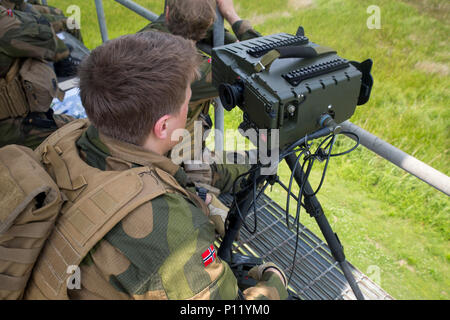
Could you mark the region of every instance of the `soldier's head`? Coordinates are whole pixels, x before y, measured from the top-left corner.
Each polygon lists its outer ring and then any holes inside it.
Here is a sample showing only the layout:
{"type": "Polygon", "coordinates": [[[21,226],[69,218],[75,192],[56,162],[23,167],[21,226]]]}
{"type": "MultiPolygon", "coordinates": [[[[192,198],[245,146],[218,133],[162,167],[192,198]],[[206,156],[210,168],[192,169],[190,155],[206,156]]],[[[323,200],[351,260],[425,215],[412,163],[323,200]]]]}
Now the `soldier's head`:
{"type": "Polygon", "coordinates": [[[170,150],[177,142],[171,140],[171,135],[174,130],[184,128],[186,121],[187,107],[191,93],[190,85],[198,76],[198,68],[200,61],[197,51],[192,41],[186,40],[181,37],[155,31],[123,36],[107,42],[94,50],[82,63],[79,68],[80,86],[80,96],[89,119],[100,132],[112,138],[145,147],[151,137],[155,139],[153,151],[164,153],[170,150]],[[154,149],[161,147],[168,150],[160,150],[154,149]]]}
{"type": "Polygon", "coordinates": [[[166,10],[166,19],[169,30],[174,34],[179,35],[187,39],[198,41],[204,38],[209,27],[211,27],[215,18],[216,0],[168,0],[166,10]]]}

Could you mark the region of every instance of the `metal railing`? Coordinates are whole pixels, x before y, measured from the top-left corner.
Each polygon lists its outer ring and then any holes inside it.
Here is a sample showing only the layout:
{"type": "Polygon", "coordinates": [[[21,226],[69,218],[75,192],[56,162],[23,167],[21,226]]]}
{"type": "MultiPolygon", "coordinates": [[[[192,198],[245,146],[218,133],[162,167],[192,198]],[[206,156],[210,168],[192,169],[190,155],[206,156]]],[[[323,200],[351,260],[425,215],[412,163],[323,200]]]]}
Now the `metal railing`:
{"type": "MultiPolygon", "coordinates": [[[[415,176],[450,197],[450,178],[446,175],[408,154],[400,150],[372,134],[357,126],[348,120],[341,124],[344,130],[352,132],[358,135],[360,139],[360,143],[368,149],[379,155],[405,171],[415,176]]],[[[223,134],[219,135],[215,135],[215,146],[216,150],[223,150],[224,112],[220,99],[216,99],[215,118],[215,128],[223,134]]],[[[114,0],[152,22],[159,18],[157,15],[130,0],[114,0]]],[[[217,11],[217,19],[214,25],[214,47],[219,46],[224,44],[224,21],[219,11],[217,11]]],[[[102,0],[95,0],[101,35],[103,41],[107,41],[108,37],[102,0]]]]}

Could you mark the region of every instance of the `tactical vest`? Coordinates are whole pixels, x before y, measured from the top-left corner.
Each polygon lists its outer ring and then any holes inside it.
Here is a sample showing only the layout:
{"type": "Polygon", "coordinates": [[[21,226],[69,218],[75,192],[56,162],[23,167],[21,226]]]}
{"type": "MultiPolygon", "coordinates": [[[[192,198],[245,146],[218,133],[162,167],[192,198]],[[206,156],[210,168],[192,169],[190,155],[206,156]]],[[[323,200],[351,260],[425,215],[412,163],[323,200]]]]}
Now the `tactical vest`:
{"type": "Polygon", "coordinates": [[[168,192],[175,192],[191,199],[191,194],[180,186],[176,180],[166,172],[156,167],[140,167],[122,171],[104,171],[90,166],[81,159],[76,148],[76,142],[89,125],[88,120],[78,120],[68,124],[51,135],[35,150],[35,154],[44,165],[46,170],[59,189],[64,203],[61,208],[52,231],[45,244],[35,264],[24,295],[24,299],[68,299],[67,288],[67,282],[71,275],[68,271],[78,266],[87,254],[115,225],[136,208],[149,201],[168,192]]]}
{"type": "Polygon", "coordinates": [[[64,97],[64,93],[59,89],[57,78],[53,70],[45,62],[35,59],[29,58],[25,60],[16,59],[5,77],[0,79],[0,120],[10,118],[23,117],[32,112],[45,112],[49,110],[53,98],[58,98],[61,102],[64,97]]]}

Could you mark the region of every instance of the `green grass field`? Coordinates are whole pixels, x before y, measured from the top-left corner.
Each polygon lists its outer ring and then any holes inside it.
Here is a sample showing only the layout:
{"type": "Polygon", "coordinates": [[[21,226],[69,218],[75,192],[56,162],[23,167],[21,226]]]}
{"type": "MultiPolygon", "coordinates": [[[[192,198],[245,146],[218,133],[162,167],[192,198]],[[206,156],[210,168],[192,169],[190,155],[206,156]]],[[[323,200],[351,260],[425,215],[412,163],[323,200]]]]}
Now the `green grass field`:
{"type": "MultiPolygon", "coordinates": [[[[371,99],[366,105],[358,107],[351,121],[404,151],[414,156],[444,173],[449,175],[450,125],[449,90],[450,46],[448,41],[450,34],[449,16],[450,6],[446,0],[369,0],[264,0],[254,1],[235,0],[236,7],[241,17],[251,20],[257,30],[264,34],[282,32],[295,33],[298,26],[302,25],[311,41],[335,48],[340,56],[359,61],[372,58],[374,62],[373,74],[375,82],[371,99]],[[380,7],[381,29],[368,29],[367,22],[372,13],[366,11],[371,4],[380,7]]],[[[349,261],[369,276],[375,276],[372,271],[374,265],[380,270],[379,284],[396,299],[450,299],[450,266],[450,202],[448,197],[361,146],[355,151],[345,156],[332,159],[324,185],[318,196],[334,229],[339,235],[349,261]]],[[[146,20],[127,10],[112,0],[104,0],[109,38],[136,32],[147,24],[146,20]]],[[[91,50],[102,43],[93,1],[49,0],[49,4],[65,10],[77,1],[81,9],[81,26],[85,43],[91,50]]],[[[163,9],[163,0],[140,0],[136,2],[159,14],[163,9]]],[[[240,122],[240,111],[234,110],[225,117],[227,129],[235,128],[240,122]]],[[[320,233],[313,220],[303,211],[300,221],[319,235],[320,233]]],[[[285,201],[285,193],[275,186],[269,195],[283,205],[285,201]]],[[[284,181],[289,180],[289,171],[283,163],[278,172],[284,181]]],[[[337,147],[342,150],[351,145],[351,140],[341,137],[337,147]]],[[[312,184],[317,184],[321,170],[320,165],[313,171],[312,184]]]]}

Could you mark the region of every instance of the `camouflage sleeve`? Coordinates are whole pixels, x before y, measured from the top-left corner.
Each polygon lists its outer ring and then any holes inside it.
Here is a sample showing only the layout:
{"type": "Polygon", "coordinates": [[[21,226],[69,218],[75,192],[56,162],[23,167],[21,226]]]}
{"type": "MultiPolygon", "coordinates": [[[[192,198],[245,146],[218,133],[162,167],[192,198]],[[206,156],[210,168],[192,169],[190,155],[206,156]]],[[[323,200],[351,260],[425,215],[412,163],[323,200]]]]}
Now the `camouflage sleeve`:
{"type": "MultiPolygon", "coordinates": [[[[251,165],[248,156],[245,154],[234,152],[224,151],[221,158],[217,159],[217,163],[213,163],[209,166],[211,167],[212,180],[211,185],[218,189],[223,193],[229,193],[233,191],[233,185],[236,179],[247,172],[251,169],[251,165]]],[[[236,185],[236,191],[240,191],[240,184],[239,181],[236,185]]]]}
{"type": "MultiPolygon", "coordinates": [[[[129,262],[121,272],[110,275],[108,281],[118,291],[124,293],[135,299],[209,299],[234,299],[237,295],[237,282],[229,267],[217,257],[216,249],[213,243],[215,239],[213,225],[205,215],[196,207],[178,194],[166,194],[133,211],[105,236],[104,240],[122,254],[129,262]]],[[[106,263],[97,258],[98,266],[106,263]]],[[[93,253],[96,258],[100,255],[93,253]]]]}
{"type": "Polygon", "coordinates": [[[21,12],[16,10],[9,11],[6,15],[6,9],[0,6],[0,53],[14,58],[29,57],[51,60],[55,59],[56,51],[56,38],[52,28],[49,22],[38,14],[34,13],[21,12]]]}
{"type": "Polygon", "coordinates": [[[246,300],[283,300],[287,299],[288,295],[287,291],[278,275],[272,272],[265,272],[260,280],[256,286],[246,289],[243,293],[246,300]]]}
{"type": "MultiPolygon", "coordinates": [[[[111,230],[97,246],[93,248],[83,261],[81,266],[82,282],[82,289],[69,292],[72,299],[125,299],[152,300],[156,299],[235,300],[238,295],[237,280],[227,263],[221,261],[217,254],[217,249],[213,243],[215,239],[213,225],[199,209],[178,194],[166,194],[136,209],[111,230]]],[[[264,274],[257,286],[246,290],[243,294],[249,299],[280,299],[284,298],[282,289],[278,294],[279,281],[270,272],[264,274]]]]}
{"type": "Polygon", "coordinates": [[[247,20],[240,20],[236,22],[232,25],[232,27],[233,31],[240,41],[243,41],[258,37],[261,37],[261,34],[253,29],[251,23],[247,20]]]}

